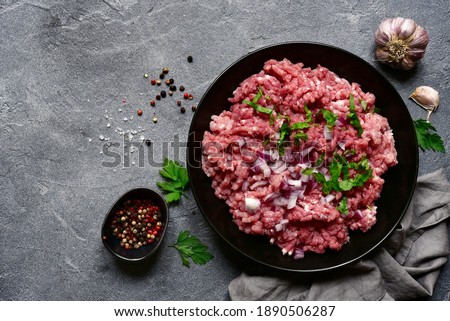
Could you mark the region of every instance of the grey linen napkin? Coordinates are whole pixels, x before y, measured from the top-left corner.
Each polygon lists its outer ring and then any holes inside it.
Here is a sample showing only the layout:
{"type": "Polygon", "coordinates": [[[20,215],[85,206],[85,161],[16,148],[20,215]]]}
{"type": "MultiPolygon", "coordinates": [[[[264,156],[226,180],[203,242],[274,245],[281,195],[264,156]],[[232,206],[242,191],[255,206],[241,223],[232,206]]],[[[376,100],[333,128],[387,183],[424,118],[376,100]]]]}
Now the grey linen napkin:
{"type": "Polygon", "coordinates": [[[382,246],[366,257],[333,273],[314,275],[307,280],[295,280],[292,276],[288,278],[284,277],[267,275],[256,275],[244,272],[229,284],[229,295],[232,300],[388,300],[407,300],[418,299],[431,296],[441,268],[446,262],[450,252],[449,247],[446,220],[450,215],[450,186],[442,169],[435,172],[419,177],[412,200],[399,226],[382,246]]]}

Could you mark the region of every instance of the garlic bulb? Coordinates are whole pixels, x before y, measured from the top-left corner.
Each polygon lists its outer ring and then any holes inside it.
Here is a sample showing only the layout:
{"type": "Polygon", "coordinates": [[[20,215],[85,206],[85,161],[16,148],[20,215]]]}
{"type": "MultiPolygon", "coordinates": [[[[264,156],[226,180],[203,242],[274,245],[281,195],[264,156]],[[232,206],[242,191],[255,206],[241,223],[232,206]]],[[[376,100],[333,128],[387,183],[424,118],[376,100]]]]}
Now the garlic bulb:
{"type": "Polygon", "coordinates": [[[416,88],[414,92],[409,97],[416,103],[423,108],[428,111],[427,122],[429,122],[429,118],[432,112],[436,111],[439,105],[439,93],[434,89],[428,86],[421,86],[416,88]]]}
{"type": "Polygon", "coordinates": [[[376,56],[379,61],[387,64],[394,68],[408,70],[414,67],[417,62],[423,57],[429,41],[428,31],[416,24],[415,20],[398,17],[383,20],[375,33],[375,41],[377,45],[376,56]]]}

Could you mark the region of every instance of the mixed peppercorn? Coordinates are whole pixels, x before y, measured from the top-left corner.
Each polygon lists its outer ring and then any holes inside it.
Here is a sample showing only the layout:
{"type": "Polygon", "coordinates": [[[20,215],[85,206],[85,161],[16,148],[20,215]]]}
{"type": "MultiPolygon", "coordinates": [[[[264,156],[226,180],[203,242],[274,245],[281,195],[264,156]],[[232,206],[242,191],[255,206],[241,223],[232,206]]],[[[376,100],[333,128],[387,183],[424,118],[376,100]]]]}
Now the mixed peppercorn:
{"type": "Polygon", "coordinates": [[[113,236],[120,240],[120,246],[128,250],[133,249],[137,249],[158,240],[164,227],[162,221],[161,210],[149,200],[126,200],[123,204],[115,213],[111,225],[112,232],[113,236]]]}
{"type": "MultiPolygon", "coordinates": [[[[181,85],[178,87],[174,84],[175,80],[173,78],[169,78],[164,81],[168,87],[169,91],[167,92],[164,90],[159,91],[155,96],[155,100],[159,101],[168,96],[173,96],[176,91],[184,92],[182,97],[186,100],[193,100],[194,96],[191,93],[185,92],[185,86],[181,85]]],[[[159,75],[159,79],[151,79],[149,83],[153,86],[161,86],[162,82],[169,73],[169,68],[165,67],[161,70],[159,75]]],[[[177,99],[176,103],[181,113],[185,113],[186,109],[185,107],[181,107],[181,101],[177,99]]],[[[156,107],[156,102],[154,99],[150,99],[150,104],[152,107],[156,107]]],[[[194,113],[196,110],[198,106],[194,105],[190,108],[194,113]]],[[[187,59],[189,63],[193,62],[192,56],[188,56],[187,59]]],[[[149,76],[146,72],[143,78],[148,78],[149,76]]]]}

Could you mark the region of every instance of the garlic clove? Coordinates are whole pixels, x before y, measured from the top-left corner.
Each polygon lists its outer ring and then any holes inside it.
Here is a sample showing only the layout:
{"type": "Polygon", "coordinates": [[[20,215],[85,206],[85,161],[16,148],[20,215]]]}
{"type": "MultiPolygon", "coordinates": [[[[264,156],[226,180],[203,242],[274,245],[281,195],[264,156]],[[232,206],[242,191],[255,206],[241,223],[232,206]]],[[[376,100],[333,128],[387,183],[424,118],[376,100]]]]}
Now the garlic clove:
{"type": "Polygon", "coordinates": [[[427,46],[427,45],[429,41],[429,36],[425,29],[420,26],[417,26],[417,27],[414,34],[409,43],[409,47],[412,49],[413,48],[421,49],[427,46]]]}
{"type": "Polygon", "coordinates": [[[414,92],[410,95],[410,98],[416,103],[423,108],[427,110],[431,110],[435,111],[438,107],[439,103],[439,94],[436,90],[431,87],[427,86],[421,86],[416,88],[414,92]]]}
{"type": "Polygon", "coordinates": [[[427,117],[426,119],[429,123],[429,119],[432,112],[436,111],[439,105],[439,94],[436,90],[431,87],[427,86],[421,86],[416,88],[414,92],[409,97],[417,104],[423,108],[428,111],[427,117]]]}
{"type": "Polygon", "coordinates": [[[411,19],[407,19],[401,18],[397,24],[394,29],[400,39],[407,39],[413,35],[417,30],[418,25],[411,19]]]}

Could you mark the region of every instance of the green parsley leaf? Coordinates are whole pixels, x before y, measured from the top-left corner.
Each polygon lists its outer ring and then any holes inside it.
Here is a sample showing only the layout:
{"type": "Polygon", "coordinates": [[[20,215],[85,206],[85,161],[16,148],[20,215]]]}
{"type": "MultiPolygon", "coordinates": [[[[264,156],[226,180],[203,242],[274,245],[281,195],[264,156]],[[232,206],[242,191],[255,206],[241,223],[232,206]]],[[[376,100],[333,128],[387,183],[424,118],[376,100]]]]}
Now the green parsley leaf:
{"type": "Polygon", "coordinates": [[[329,110],[323,109],[321,109],[321,112],[326,122],[329,129],[331,129],[334,125],[336,121],[338,118],[338,116],[329,110]]]}
{"type": "Polygon", "coordinates": [[[297,122],[291,125],[291,130],[296,130],[308,128],[310,127],[310,124],[307,122],[297,122]]]}
{"type": "Polygon", "coordinates": [[[304,110],[306,114],[306,122],[311,122],[312,118],[312,113],[308,108],[306,104],[304,104],[304,110]]]}
{"type": "Polygon", "coordinates": [[[291,129],[289,125],[285,120],[279,130],[280,136],[279,140],[277,144],[277,145],[279,152],[279,153],[282,157],[284,154],[284,150],[286,141],[288,140],[291,133],[291,129]]]}
{"type": "Polygon", "coordinates": [[[180,200],[181,195],[185,195],[184,191],[189,181],[187,170],[177,162],[165,158],[163,168],[159,171],[160,175],[166,178],[169,181],[156,182],[156,185],[166,193],[166,201],[169,203],[175,202],[180,200]]]}
{"type": "Polygon", "coordinates": [[[337,210],[343,214],[348,215],[349,211],[348,213],[347,202],[347,198],[344,196],[343,196],[340,202],[338,208],[337,206],[337,210]]]}
{"type": "Polygon", "coordinates": [[[300,143],[300,140],[304,140],[304,141],[308,140],[308,138],[307,134],[302,131],[297,133],[296,133],[293,135],[294,143],[297,147],[300,143]]]}
{"type": "Polygon", "coordinates": [[[301,172],[305,175],[311,175],[314,171],[314,169],[312,168],[307,168],[305,169],[301,172]]]}
{"type": "Polygon", "coordinates": [[[430,123],[423,119],[418,119],[413,122],[415,128],[418,144],[423,151],[428,150],[432,150],[438,152],[445,153],[445,147],[442,138],[436,133],[437,131],[435,127],[430,123]]]}
{"type": "Polygon", "coordinates": [[[363,132],[363,129],[361,125],[360,121],[357,114],[355,110],[354,98],[353,95],[350,95],[349,100],[349,106],[350,112],[347,116],[347,118],[352,126],[356,129],[358,133],[358,137],[362,137],[361,136],[363,132]]]}
{"type": "Polygon", "coordinates": [[[362,107],[363,110],[365,111],[367,108],[367,104],[364,100],[360,99],[360,103],[362,107]]]}
{"type": "Polygon", "coordinates": [[[179,233],[176,243],[170,246],[178,250],[179,253],[182,260],[183,265],[189,268],[190,264],[189,257],[194,264],[201,265],[205,264],[215,257],[208,252],[208,247],[201,242],[196,236],[190,235],[189,231],[186,230],[179,233]]]}
{"type": "Polygon", "coordinates": [[[257,111],[263,113],[267,114],[271,114],[273,110],[262,106],[253,102],[254,101],[244,100],[243,99],[243,103],[250,105],[253,108],[257,111]]]}
{"type": "Polygon", "coordinates": [[[263,94],[262,89],[259,85],[257,96],[256,94],[252,101],[247,100],[247,99],[242,102],[248,105],[249,105],[257,111],[263,113],[268,114],[272,114],[273,110],[262,106],[257,103],[262,96],[263,94]]]}

